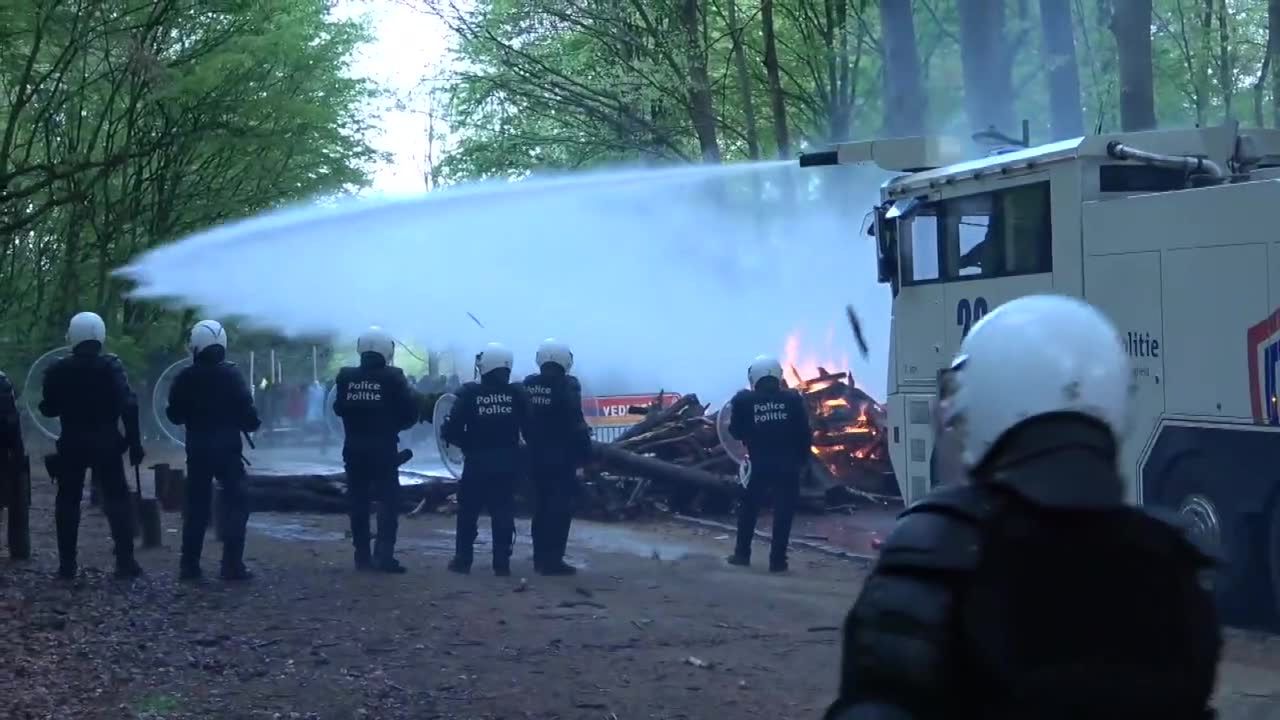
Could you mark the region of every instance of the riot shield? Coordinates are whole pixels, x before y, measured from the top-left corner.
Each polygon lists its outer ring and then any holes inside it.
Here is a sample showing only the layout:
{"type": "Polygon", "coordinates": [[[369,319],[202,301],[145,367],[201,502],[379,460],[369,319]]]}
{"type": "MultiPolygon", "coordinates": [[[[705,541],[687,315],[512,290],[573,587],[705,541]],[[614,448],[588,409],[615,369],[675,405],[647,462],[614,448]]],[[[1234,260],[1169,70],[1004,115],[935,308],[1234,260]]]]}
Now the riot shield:
{"type": "Polygon", "coordinates": [[[739,482],[745,487],[749,477],[750,465],[746,446],[729,433],[729,424],[731,416],[731,401],[727,401],[717,414],[716,423],[717,436],[727,455],[739,465],[739,482]]]}
{"type": "Polygon", "coordinates": [[[48,351],[35,360],[30,367],[26,376],[22,392],[22,400],[25,408],[35,427],[50,440],[57,440],[61,433],[60,419],[44,417],[38,410],[42,395],[44,373],[54,362],[71,351],[70,346],[61,346],[48,351]]]}
{"type": "Polygon", "coordinates": [[[327,391],[324,403],[324,418],[327,426],[331,433],[336,436],[341,438],[345,437],[345,428],[343,423],[334,411],[333,407],[336,399],[337,389],[336,383],[327,391]]]}
{"type": "MultiPolygon", "coordinates": [[[[169,392],[175,379],[181,370],[192,365],[194,361],[189,357],[185,357],[170,365],[157,377],[153,386],[151,401],[154,422],[163,434],[172,442],[180,447],[185,447],[185,429],[170,422],[165,411],[168,403],[169,392]]],[[[237,369],[245,378],[247,382],[251,382],[248,376],[246,367],[242,364],[237,363],[237,369]]]]}
{"type": "Polygon", "coordinates": [[[432,423],[439,455],[443,464],[454,478],[460,478],[464,465],[464,457],[461,449],[444,441],[441,435],[443,425],[458,397],[452,393],[446,393],[437,400],[433,412],[432,423]]]}

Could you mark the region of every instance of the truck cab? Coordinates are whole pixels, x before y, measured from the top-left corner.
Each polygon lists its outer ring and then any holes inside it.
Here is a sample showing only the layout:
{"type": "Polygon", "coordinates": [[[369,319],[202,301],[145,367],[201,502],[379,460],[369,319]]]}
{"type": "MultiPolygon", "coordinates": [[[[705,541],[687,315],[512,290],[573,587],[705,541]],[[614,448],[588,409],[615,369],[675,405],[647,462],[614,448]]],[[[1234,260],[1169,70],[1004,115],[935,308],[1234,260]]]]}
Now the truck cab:
{"type": "Polygon", "coordinates": [[[933,138],[907,138],[846,144],[801,164],[873,164],[900,174],[884,184],[868,231],[876,242],[878,279],[893,292],[887,388],[888,448],[902,496],[908,504],[928,494],[940,481],[932,416],[939,371],[949,365],[967,331],[990,310],[1018,296],[1048,292],[1082,297],[1106,313],[1119,328],[1132,362],[1135,413],[1120,459],[1130,501],[1176,511],[1229,558],[1220,590],[1253,598],[1265,586],[1274,608],[1280,595],[1280,451],[1277,375],[1280,363],[1280,179],[1280,131],[1223,127],[1090,136],[965,159],[971,143],[933,138]]]}

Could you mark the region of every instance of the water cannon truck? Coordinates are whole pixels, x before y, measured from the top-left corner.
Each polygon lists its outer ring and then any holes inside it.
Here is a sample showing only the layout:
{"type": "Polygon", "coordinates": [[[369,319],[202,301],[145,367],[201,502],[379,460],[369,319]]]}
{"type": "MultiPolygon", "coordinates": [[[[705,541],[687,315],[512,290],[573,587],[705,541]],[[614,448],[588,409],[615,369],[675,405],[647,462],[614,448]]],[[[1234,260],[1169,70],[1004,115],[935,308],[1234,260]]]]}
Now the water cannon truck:
{"type": "Polygon", "coordinates": [[[991,309],[1018,296],[1046,292],[1080,296],[1107,313],[1120,330],[1132,362],[1135,419],[1121,455],[1129,501],[1175,511],[1226,557],[1215,587],[1230,610],[1280,610],[1280,186],[1280,131],[1230,126],[1111,134],[1077,138],[1034,147],[1006,148],[973,160],[970,141],[917,137],[851,143],[801,157],[801,166],[868,164],[899,174],[884,184],[866,233],[875,239],[878,280],[892,289],[892,313],[887,382],[888,447],[901,494],[908,504],[930,492],[940,477],[930,416],[940,370],[949,364],[968,330],[991,309]]]}

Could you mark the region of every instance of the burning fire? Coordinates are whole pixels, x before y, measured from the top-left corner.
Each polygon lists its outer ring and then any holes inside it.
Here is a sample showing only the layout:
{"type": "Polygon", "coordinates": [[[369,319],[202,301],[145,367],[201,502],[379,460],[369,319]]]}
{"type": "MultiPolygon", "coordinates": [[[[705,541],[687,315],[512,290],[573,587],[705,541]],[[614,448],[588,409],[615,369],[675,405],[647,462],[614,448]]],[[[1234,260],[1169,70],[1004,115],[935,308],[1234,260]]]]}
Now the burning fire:
{"type": "Polygon", "coordinates": [[[812,378],[819,375],[819,368],[823,367],[837,371],[847,371],[849,366],[848,355],[843,353],[836,355],[834,349],[834,327],[829,327],[825,336],[825,349],[821,360],[819,355],[801,354],[801,333],[796,331],[788,335],[785,342],[783,357],[781,363],[784,370],[784,378],[790,386],[803,383],[805,378],[812,378]]]}
{"type": "MultiPolygon", "coordinates": [[[[820,360],[814,355],[801,355],[800,333],[796,332],[787,337],[782,363],[787,384],[801,394],[807,405],[813,430],[812,452],[835,479],[850,478],[868,463],[884,461],[883,423],[884,409],[864,392],[858,389],[850,371],[847,355],[840,355],[839,359],[820,360]]],[[[832,350],[834,329],[827,332],[827,358],[836,357],[832,350]]]]}

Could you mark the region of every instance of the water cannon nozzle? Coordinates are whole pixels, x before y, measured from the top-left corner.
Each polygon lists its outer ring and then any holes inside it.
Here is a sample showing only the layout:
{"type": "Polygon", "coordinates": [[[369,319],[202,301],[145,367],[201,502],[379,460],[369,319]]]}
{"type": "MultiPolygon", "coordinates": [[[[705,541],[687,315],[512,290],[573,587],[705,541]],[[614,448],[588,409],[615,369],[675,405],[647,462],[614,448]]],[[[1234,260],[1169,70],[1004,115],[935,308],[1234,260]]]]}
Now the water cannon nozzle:
{"type": "Polygon", "coordinates": [[[839,165],[838,152],[835,150],[828,150],[806,153],[802,153],[799,157],[799,165],[801,168],[810,167],[839,165]]]}

